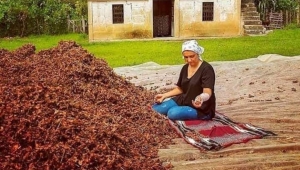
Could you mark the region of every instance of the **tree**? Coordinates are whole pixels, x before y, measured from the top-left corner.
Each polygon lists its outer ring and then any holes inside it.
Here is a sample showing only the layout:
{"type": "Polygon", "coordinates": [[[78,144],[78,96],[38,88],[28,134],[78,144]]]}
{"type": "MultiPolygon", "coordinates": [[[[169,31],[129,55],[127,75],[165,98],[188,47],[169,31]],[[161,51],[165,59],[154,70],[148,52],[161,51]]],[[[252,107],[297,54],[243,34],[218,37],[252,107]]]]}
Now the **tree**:
{"type": "Polygon", "coordinates": [[[276,7],[277,0],[255,0],[255,3],[257,7],[258,12],[260,13],[260,17],[262,21],[267,21],[268,19],[267,17],[269,12],[274,11],[275,11],[276,7]]]}
{"type": "Polygon", "coordinates": [[[255,0],[255,3],[260,14],[261,18],[261,20],[266,21],[267,19],[268,13],[273,12],[280,12],[284,11],[287,13],[294,13],[298,10],[300,1],[298,0],[255,0]]]}
{"type": "Polygon", "coordinates": [[[68,26],[67,23],[68,19],[76,19],[87,18],[87,0],[13,0],[15,1],[7,0],[0,0],[0,37],[7,36],[24,36],[32,34],[56,34],[67,33],[68,26]]]}

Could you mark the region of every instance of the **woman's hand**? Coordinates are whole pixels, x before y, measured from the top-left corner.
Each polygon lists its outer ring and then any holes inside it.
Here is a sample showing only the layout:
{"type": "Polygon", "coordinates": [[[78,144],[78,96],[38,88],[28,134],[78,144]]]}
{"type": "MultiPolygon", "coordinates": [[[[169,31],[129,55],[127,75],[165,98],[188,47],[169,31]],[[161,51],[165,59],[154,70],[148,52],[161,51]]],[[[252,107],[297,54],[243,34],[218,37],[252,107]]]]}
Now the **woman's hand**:
{"type": "Polygon", "coordinates": [[[209,88],[203,88],[203,93],[199,94],[201,95],[196,96],[195,100],[192,100],[192,103],[195,108],[200,108],[202,105],[202,103],[208,101],[212,93],[212,90],[209,88]]]}
{"type": "Polygon", "coordinates": [[[196,97],[195,100],[192,100],[192,103],[195,108],[200,108],[202,105],[203,101],[201,97],[200,96],[200,95],[196,97]]]}
{"type": "Polygon", "coordinates": [[[167,98],[178,95],[182,93],[182,89],[181,91],[180,87],[176,86],[175,88],[168,92],[161,94],[157,94],[154,98],[155,103],[161,103],[167,98]]]}
{"type": "Polygon", "coordinates": [[[155,103],[162,103],[165,98],[163,94],[158,94],[156,95],[155,95],[154,99],[155,103]]]}

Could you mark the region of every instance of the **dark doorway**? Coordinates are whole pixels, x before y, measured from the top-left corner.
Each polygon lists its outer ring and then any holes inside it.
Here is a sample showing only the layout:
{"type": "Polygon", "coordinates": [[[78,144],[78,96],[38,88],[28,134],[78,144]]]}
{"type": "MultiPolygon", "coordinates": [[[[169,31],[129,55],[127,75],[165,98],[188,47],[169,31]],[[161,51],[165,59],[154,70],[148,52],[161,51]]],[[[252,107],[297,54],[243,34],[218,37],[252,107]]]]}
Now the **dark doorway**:
{"type": "Polygon", "coordinates": [[[168,37],[172,36],[172,24],[174,19],[173,14],[174,13],[173,11],[174,1],[172,0],[153,0],[153,36],[156,37],[168,37]]]}

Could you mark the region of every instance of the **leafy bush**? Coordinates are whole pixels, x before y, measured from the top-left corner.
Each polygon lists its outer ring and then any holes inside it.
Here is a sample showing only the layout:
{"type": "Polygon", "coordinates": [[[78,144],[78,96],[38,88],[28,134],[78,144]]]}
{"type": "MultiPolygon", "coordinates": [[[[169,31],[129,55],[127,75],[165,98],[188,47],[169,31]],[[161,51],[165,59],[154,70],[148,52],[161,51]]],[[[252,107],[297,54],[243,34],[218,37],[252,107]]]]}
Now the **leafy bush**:
{"type": "Polygon", "coordinates": [[[300,25],[295,23],[292,23],[287,25],[283,28],[287,30],[294,29],[299,29],[300,27],[300,25]]]}
{"type": "Polygon", "coordinates": [[[24,36],[32,34],[56,34],[67,33],[67,20],[69,19],[85,17],[87,16],[87,9],[86,0],[49,0],[45,1],[41,0],[16,0],[12,1],[8,0],[0,0],[0,24],[1,28],[0,33],[0,37],[11,36],[24,36]]]}

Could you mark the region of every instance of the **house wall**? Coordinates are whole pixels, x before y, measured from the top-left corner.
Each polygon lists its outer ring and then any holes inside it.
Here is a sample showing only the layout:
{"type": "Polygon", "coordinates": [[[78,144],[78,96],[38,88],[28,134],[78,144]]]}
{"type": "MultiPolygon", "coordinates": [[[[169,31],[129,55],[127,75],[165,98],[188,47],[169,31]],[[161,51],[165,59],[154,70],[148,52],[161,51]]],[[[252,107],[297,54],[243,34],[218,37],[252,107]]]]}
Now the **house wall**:
{"type": "MultiPolygon", "coordinates": [[[[119,0],[88,0],[88,10],[89,40],[92,41],[111,40],[116,39],[153,38],[153,0],[129,0],[125,1],[119,0]],[[113,4],[124,4],[124,24],[113,24],[112,9],[113,4]]],[[[174,25],[172,25],[172,35],[177,38],[203,37],[222,36],[236,36],[242,34],[241,17],[241,0],[174,0],[174,25]],[[214,2],[214,21],[202,21],[202,2],[214,2]]]]}
{"type": "Polygon", "coordinates": [[[241,25],[241,0],[175,0],[175,4],[179,4],[175,6],[175,11],[178,15],[175,18],[175,24],[177,28],[177,32],[175,32],[175,37],[187,37],[220,36],[234,36],[241,35],[242,30],[241,25]],[[214,21],[202,21],[202,2],[214,2],[214,21]]]}
{"type": "Polygon", "coordinates": [[[89,14],[88,12],[89,38],[90,41],[106,40],[113,39],[121,39],[144,38],[152,38],[152,29],[152,1],[144,0],[133,0],[121,1],[113,0],[109,1],[101,0],[94,0],[92,1],[88,1],[88,6],[89,14]],[[124,24],[113,24],[112,9],[113,4],[124,4],[124,24]]]}

